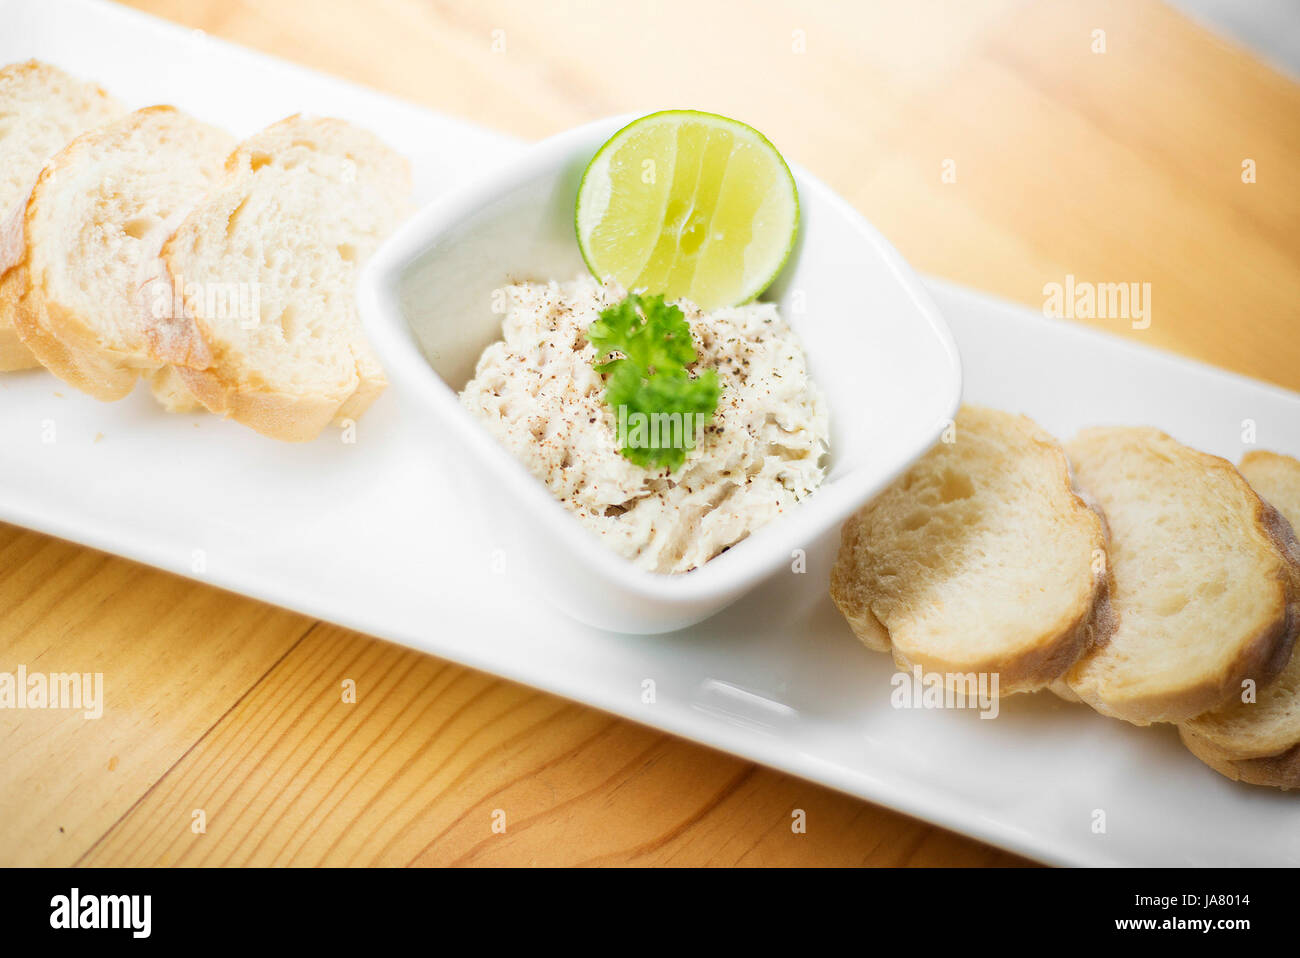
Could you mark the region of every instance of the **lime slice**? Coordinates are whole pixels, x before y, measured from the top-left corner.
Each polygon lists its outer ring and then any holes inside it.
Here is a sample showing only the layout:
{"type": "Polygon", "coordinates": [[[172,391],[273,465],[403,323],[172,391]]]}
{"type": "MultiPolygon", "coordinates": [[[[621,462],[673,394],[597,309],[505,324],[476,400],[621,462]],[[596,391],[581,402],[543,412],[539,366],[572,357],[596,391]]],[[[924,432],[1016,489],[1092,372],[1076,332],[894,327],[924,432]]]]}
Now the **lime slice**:
{"type": "Polygon", "coordinates": [[[779,152],[762,134],[747,125],[720,115],[684,110],[658,112],[630,123],[603,145],[588,165],[579,189],[575,218],[579,245],[589,269],[601,280],[611,276],[629,290],[641,289],[673,299],[686,298],[706,309],[742,304],[760,295],[777,277],[794,244],[800,214],[795,181],[779,152]]]}

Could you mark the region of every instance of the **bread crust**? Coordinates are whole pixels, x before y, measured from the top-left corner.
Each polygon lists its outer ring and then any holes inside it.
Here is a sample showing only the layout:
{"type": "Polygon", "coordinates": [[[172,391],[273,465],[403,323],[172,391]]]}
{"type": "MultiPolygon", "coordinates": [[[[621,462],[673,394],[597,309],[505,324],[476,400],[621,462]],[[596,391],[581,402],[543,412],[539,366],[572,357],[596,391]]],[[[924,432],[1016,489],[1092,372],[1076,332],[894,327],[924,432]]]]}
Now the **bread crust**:
{"type": "Polygon", "coordinates": [[[16,316],[25,287],[25,274],[18,268],[25,254],[24,231],[26,204],[25,200],[8,213],[0,227],[0,373],[40,367],[40,361],[22,341],[16,329],[16,316]]]}
{"type": "MultiPolygon", "coordinates": [[[[1300,786],[1300,702],[1294,701],[1300,693],[1297,683],[1299,664],[1294,638],[1281,677],[1258,691],[1252,704],[1235,703],[1190,720],[1179,727],[1181,738],[1194,755],[1229,778],[1254,784],[1286,788],[1300,786]]],[[[1261,522],[1287,560],[1292,582],[1288,614],[1293,633],[1300,628],[1300,606],[1295,600],[1300,594],[1300,541],[1287,517],[1300,515],[1300,461],[1274,453],[1255,451],[1243,455],[1240,470],[1267,506],[1261,522]],[[1279,495],[1289,508],[1285,514],[1265,496],[1279,495]]]]}
{"type": "Polygon", "coordinates": [[[51,297],[42,283],[32,281],[26,260],[18,268],[25,282],[25,289],[14,316],[14,327],[23,344],[44,367],[66,382],[102,401],[119,401],[131,392],[139,376],[139,370],[121,367],[117,355],[83,345],[86,335],[82,319],[76,312],[65,308],[51,297]],[[57,326],[61,330],[62,336],[55,336],[49,331],[57,326]]]}
{"type": "MultiPolygon", "coordinates": [[[[897,665],[906,671],[919,664],[924,671],[943,674],[998,673],[1000,695],[1043,689],[1059,679],[1080,656],[1105,643],[1118,622],[1110,603],[1111,581],[1108,561],[1093,572],[1090,587],[1077,604],[1056,622],[1047,624],[1041,637],[1016,655],[994,654],[978,659],[955,659],[916,650],[906,654],[895,644],[888,628],[872,609],[872,594],[859,567],[860,546],[865,532],[862,519],[870,505],[842,525],[840,552],[831,574],[830,595],[860,641],[874,650],[891,652],[897,665]]],[[[1074,489],[1066,456],[1058,443],[1028,417],[1019,417],[1028,428],[1040,451],[1052,455],[1061,487],[1077,507],[1095,520],[1094,552],[1106,555],[1102,518],[1074,489]]],[[[987,414],[978,407],[965,407],[981,414],[987,414]]]]}
{"type": "MultiPolygon", "coordinates": [[[[210,412],[236,421],[267,437],[289,442],[313,441],[331,422],[358,418],[382,391],[387,383],[362,380],[351,394],[342,397],[295,393],[258,387],[225,377],[223,366],[211,352],[202,320],[174,317],[152,318],[150,325],[150,347],[157,359],[167,362],[201,406],[210,412]],[[158,335],[158,327],[164,324],[172,327],[165,337],[158,335]]],[[[162,258],[164,281],[173,282],[172,263],[164,246],[162,258]]]]}
{"type": "MultiPolygon", "coordinates": [[[[27,208],[31,193],[30,189],[26,197],[13,204],[0,221],[0,372],[9,372],[41,367],[42,363],[24,341],[17,328],[20,305],[27,289],[27,273],[18,268],[25,256],[27,208]]],[[[71,80],[58,69],[35,59],[4,66],[0,71],[0,78],[22,81],[53,82],[58,79],[71,80]]],[[[90,127],[122,109],[101,86],[83,81],[75,81],[83,96],[94,102],[94,106],[77,115],[83,120],[99,111],[90,127]]]]}
{"type": "Polygon", "coordinates": [[[15,205],[0,225],[0,373],[41,367],[39,359],[23,341],[17,327],[20,304],[26,288],[26,271],[21,268],[25,255],[25,227],[27,203],[30,196],[30,190],[27,198],[15,205]]]}
{"type": "MultiPolygon", "coordinates": [[[[1199,458],[1204,469],[1220,473],[1225,481],[1243,490],[1253,502],[1253,524],[1279,557],[1269,602],[1260,611],[1256,622],[1244,627],[1248,634],[1240,643],[1236,656],[1216,675],[1202,677],[1166,692],[1116,700],[1088,676],[1089,659],[1082,659],[1067,673],[1066,681],[1076,696],[1100,713],[1139,725],[1161,722],[1182,722],[1227,704],[1240,694],[1243,680],[1253,679],[1259,687],[1269,683],[1286,666],[1300,628],[1300,547],[1284,518],[1258,496],[1230,461],[1185,447],[1186,452],[1199,458]]],[[[1172,443],[1176,441],[1157,430],[1149,430],[1172,443]]]]}
{"type": "MultiPolygon", "coordinates": [[[[24,240],[22,258],[14,268],[23,287],[13,325],[20,340],[43,366],[68,383],[102,401],[117,401],[130,394],[142,374],[157,368],[145,354],[125,353],[105,346],[85,316],[60,300],[33,262],[33,246],[41,240],[35,228],[46,190],[53,188],[50,181],[78,163],[91,161],[98,146],[97,131],[91,130],[74,139],[44,167],[31,192],[24,213],[24,240]]],[[[119,122],[139,124],[155,116],[185,116],[173,106],[157,105],[136,111],[119,122]]]]}
{"type": "Polygon", "coordinates": [[[1183,726],[1179,726],[1180,738],[1189,751],[1205,764],[1231,780],[1255,785],[1280,788],[1284,790],[1300,787],[1300,743],[1274,755],[1251,758],[1236,758],[1216,745],[1208,739],[1183,726]]]}
{"type": "Polygon", "coordinates": [[[892,650],[889,632],[872,611],[869,599],[858,580],[856,569],[856,557],[863,532],[856,513],[842,525],[840,550],[831,571],[829,590],[831,598],[857,637],[869,648],[875,651],[888,653],[892,650]]]}
{"type": "Polygon", "coordinates": [[[253,389],[223,380],[216,367],[198,370],[176,365],[176,371],[195,397],[208,411],[237,421],[268,437],[289,442],[305,442],[315,439],[335,419],[342,405],[340,400],[321,396],[297,395],[269,390],[253,389]]]}
{"type": "Polygon", "coordinates": [[[24,276],[17,269],[9,269],[0,276],[0,372],[10,372],[41,367],[41,363],[28,346],[24,344],[16,328],[16,319],[25,282],[24,276]]]}
{"type": "MultiPolygon", "coordinates": [[[[251,380],[237,364],[218,354],[220,339],[201,316],[192,316],[183,308],[165,317],[148,316],[145,326],[149,350],[155,361],[170,365],[207,410],[235,420],[268,437],[291,442],[309,441],[317,437],[331,422],[341,423],[358,418],[388,385],[375,359],[354,356],[356,376],[350,392],[307,392],[273,388],[251,380]]],[[[340,120],[295,115],[273,124],[253,139],[291,133],[297,125],[306,125],[324,132],[349,132],[372,136],[340,120]]],[[[173,285],[182,273],[179,233],[164,242],[160,255],[163,281],[173,285]]],[[[255,152],[251,140],[237,145],[225,161],[227,177],[246,175],[255,152]]],[[[388,150],[376,139],[375,146],[388,150]]]]}
{"type": "MultiPolygon", "coordinates": [[[[339,408],[333,420],[334,424],[343,425],[360,417],[387,387],[388,381],[381,369],[361,374],[360,382],[356,391],[339,408]]],[[[359,371],[362,364],[358,362],[359,371]]]]}

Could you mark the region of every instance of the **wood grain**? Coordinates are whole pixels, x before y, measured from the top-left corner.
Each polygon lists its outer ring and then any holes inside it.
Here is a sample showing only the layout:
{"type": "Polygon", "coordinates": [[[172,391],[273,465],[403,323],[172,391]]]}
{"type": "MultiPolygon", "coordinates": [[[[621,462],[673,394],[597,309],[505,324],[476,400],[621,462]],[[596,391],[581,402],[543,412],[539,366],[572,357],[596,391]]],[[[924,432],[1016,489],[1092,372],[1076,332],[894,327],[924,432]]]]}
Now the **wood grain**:
{"type": "MultiPolygon", "coordinates": [[[[1039,307],[1045,284],[1065,279],[1152,283],[1152,325],[1143,331],[1110,319],[1096,326],[1300,390],[1300,88],[1155,2],[929,1],[905,4],[658,2],[434,2],[430,0],[145,0],[134,5],[173,20],[500,129],[535,138],[604,114],[683,104],[739,116],[769,133],[786,154],[818,172],[877,223],[918,267],[1039,307]],[[1242,182],[1243,160],[1255,160],[1257,183],[1242,182]],[[1105,31],[1106,53],[1091,50],[1097,29],[1105,31]]],[[[20,529],[0,526],[0,668],[104,670],[113,705],[98,722],[59,712],[0,712],[0,864],[891,864],[1010,865],[1018,858],[854,799],[455,665],[20,529]],[[791,832],[792,810],[806,811],[807,834],[791,832]],[[356,682],[356,703],[343,701],[343,680],[356,682]]]]}

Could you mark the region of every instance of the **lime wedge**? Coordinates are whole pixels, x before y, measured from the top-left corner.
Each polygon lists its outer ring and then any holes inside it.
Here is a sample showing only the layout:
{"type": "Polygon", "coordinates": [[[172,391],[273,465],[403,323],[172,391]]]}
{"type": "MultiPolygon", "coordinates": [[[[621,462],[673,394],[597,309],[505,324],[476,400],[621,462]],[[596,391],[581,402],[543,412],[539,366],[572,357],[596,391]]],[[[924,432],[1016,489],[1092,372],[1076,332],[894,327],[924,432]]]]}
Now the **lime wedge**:
{"type": "Polygon", "coordinates": [[[611,276],[629,290],[641,289],[673,299],[686,298],[706,309],[737,305],[756,298],[775,280],[794,245],[800,210],[794,179],[781,155],[767,139],[752,127],[720,115],[677,109],[642,117],[623,128],[602,146],[587,167],[578,193],[575,219],[579,246],[590,271],[601,280],[611,276]]]}

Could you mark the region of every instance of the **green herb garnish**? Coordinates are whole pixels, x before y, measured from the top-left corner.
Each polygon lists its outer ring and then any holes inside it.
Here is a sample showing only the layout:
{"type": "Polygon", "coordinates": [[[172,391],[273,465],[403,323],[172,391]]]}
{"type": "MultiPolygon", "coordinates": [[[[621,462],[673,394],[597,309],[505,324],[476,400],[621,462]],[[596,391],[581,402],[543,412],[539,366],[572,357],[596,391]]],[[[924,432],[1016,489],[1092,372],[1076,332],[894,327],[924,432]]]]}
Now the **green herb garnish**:
{"type": "Polygon", "coordinates": [[[620,452],[624,457],[645,468],[666,468],[673,473],[684,463],[688,449],[693,448],[699,430],[712,418],[722,390],[716,372],[708,368],[692,378],[689,368],[698,358],[685,316],[677,306],[666,304],[663,295],[645,296],[630,294],[621,302],[602,311],[586,332],[596,351],[592,367],[605,376],[605,400],[617,416],[620,452]]]}

